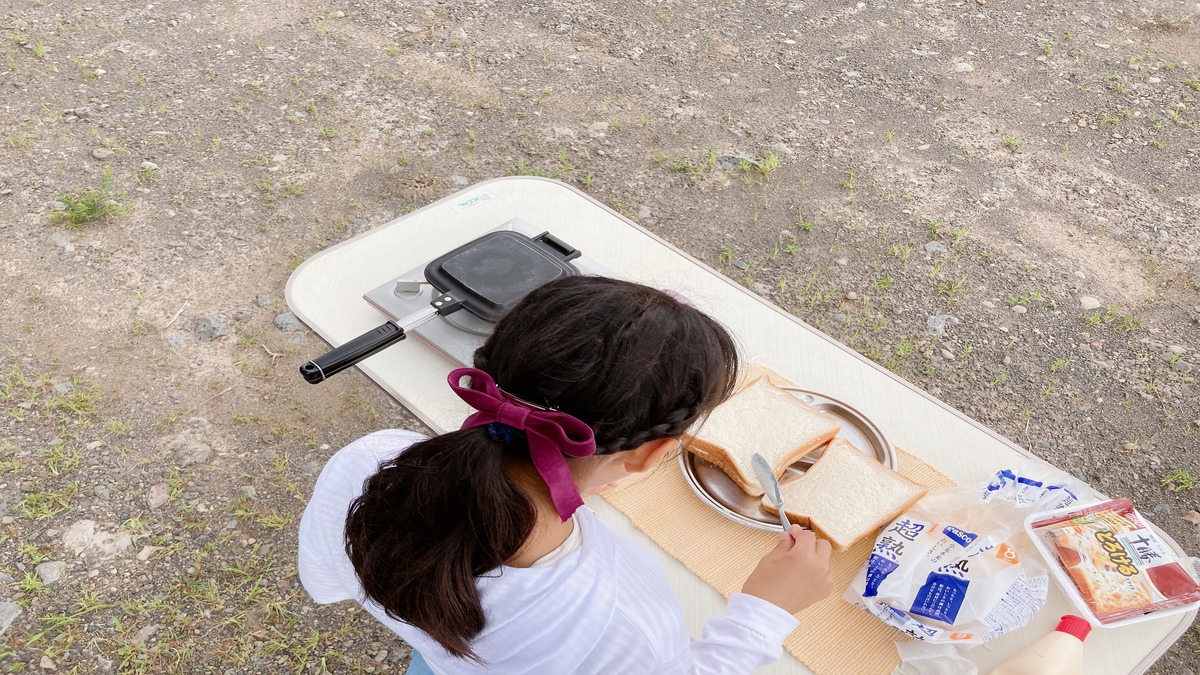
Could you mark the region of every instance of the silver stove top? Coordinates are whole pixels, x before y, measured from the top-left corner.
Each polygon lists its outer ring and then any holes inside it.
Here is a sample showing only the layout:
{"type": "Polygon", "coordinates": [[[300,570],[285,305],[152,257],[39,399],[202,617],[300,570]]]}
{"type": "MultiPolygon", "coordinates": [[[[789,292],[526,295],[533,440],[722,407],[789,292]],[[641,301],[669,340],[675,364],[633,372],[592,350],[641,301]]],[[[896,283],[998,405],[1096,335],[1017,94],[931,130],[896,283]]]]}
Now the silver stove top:
{"type": "MultiPolygon", "coordinates": [[[[492,325],[463,310],[447,316],[436,318],[409,332],[437,349],[451,359],[466,367],[472,365],[474,352],[482,345],[492,330],[492,325]]],[[[430,306],[434,290],[424,279],[424,271],[428,261],[365,293],[363,297],[378,310],[398,322],[415,313],[430,306]]],[[[616,277],[614,273],[583,255],[570,262],[584,275],[616,277]]],[[[515,217],[490,231],[511,230],[534,237],[546,230],[515,217]]]]}

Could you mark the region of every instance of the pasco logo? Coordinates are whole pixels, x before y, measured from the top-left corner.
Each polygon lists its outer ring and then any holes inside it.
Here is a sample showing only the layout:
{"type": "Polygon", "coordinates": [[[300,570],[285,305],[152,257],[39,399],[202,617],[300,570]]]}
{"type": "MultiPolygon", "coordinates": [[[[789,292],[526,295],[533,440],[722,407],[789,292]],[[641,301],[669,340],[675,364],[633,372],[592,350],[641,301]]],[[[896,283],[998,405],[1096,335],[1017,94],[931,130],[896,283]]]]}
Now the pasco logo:
{"type": "Polygon", "coordinates": [[[457,202],[452,205],[453,210],[460,212],[492,199],[491,195],[487,193],[480,193],[457,202]]]}

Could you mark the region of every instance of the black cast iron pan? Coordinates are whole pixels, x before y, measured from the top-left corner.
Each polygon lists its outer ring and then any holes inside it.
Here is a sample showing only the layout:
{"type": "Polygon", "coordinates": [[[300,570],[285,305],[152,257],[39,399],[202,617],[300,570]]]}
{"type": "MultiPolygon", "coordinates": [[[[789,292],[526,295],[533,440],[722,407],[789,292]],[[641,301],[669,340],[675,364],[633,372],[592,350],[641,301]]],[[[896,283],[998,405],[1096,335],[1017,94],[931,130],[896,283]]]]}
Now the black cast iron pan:
{"type": "Polygon", "coordinates": [[[494,323],[529,292],[550,281],[567,276],[576,276],[580,271],[568,261],[579,257],[579,251],[546,232],[532,238],[519,232],[504,230],[484,235],[430,262],[425,269],[425,280],[437,291],[429,306],[398,321],[389,321],[301,366],[299,371],[308,382],[316,384],[406,337],[406,332],[440,315],[444,316],[463,309],[488,322],[494,323]]]}

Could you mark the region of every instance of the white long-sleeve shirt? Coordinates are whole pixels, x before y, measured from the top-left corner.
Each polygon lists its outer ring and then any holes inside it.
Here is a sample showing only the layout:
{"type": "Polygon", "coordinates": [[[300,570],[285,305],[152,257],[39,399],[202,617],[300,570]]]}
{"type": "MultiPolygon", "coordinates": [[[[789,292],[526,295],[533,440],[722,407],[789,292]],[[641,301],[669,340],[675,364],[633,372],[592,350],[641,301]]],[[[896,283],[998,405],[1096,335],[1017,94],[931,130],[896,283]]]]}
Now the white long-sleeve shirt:
{"type": "Polygon", "coordinates": [[[315,601],[322,604],[352,599],[420,653],[435,673],[567,674],[655,673],[742,674],[772,662],[781,656],[783,640],[799,622],[784,610],[754,596],[734,593],[724,613],[706,622],[701,640],[691,641],[680,608],[660,567],[649,553],[613,532],[586,506],[574,514],[582,543],[549,567],[521,568],[503,567],[476,580],[486,620],[484,629],[470,644],[483,664],[452,656],[422,630],[387,616],[382,607],[366,598],[344,549],[344,524],[350,503],[363,492],[364,482],[385,462],[424,437],[413,432],[386,430],[361,438],[336,453],[322,471],[299,527],[299,570],[301,581],[315,601]]]}

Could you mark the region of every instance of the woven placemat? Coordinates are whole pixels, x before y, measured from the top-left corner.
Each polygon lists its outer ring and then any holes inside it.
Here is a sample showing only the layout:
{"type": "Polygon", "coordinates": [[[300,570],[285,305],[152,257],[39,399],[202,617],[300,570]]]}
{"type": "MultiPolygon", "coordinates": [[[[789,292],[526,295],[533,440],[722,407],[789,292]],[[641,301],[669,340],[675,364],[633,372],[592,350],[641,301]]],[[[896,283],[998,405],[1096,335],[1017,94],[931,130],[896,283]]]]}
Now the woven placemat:
{"type": "MultiPolygon", "coordinates": [[[[696,497],[686,482],[673,456],[650,472],[628,478],[601,494],[605,500],[630,518],[631,522],[664,550],[725,597],[738,591],[757,563],[777,542],[777,534],[747,528],[720,515],[696,497]]],[[[909,638],[841,599],[842,593],[869,556],[875,537],[868,537],[846,551],[832,554],[831,563],[835,588],[829,597],[799,613],[800,625],[786,640],[783,647],[817,675],[887,675],[899,661],[893,642],[909,638]]],[[[900,474],[931,489],[955,484],[949,478],[911,454],[897,448],[900,474]]],[[[753,363],[741,375],[745,383],[765,373],[775,384],[791,384],[784,377],[753,363]]]]}

